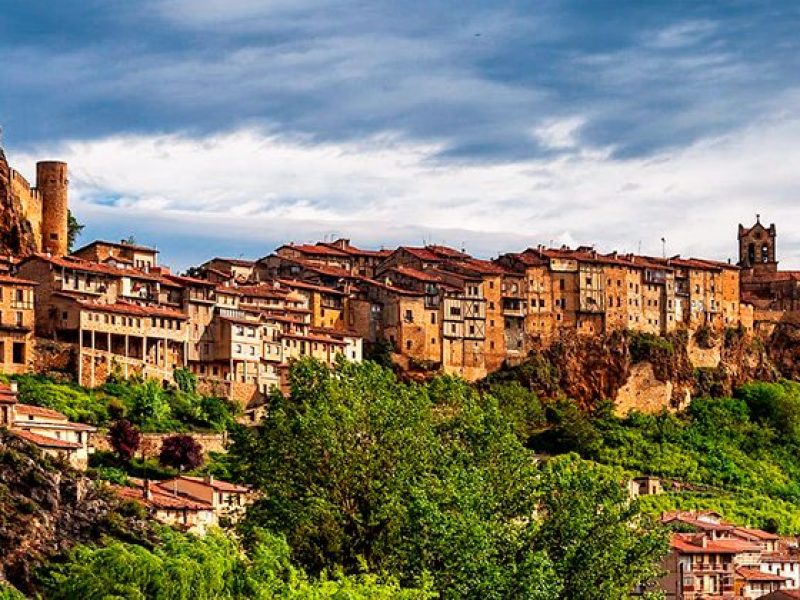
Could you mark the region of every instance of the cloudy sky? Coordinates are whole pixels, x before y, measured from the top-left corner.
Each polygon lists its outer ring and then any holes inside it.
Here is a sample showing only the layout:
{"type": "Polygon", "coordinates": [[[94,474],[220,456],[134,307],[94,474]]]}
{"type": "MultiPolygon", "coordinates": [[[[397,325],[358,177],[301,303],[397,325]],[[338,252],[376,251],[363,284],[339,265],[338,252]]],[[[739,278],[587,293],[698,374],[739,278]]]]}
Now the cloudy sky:
{"type": "Polygon", "coordinates": [[[283,242],[345,236],[366,247],[428,241],[462,247],[482,257],[541,243],[595,244],[599,248],[661,253],[664,236],[668,253],[734,258],[736,226],[759,214],[779,227],[779,255],[784,266],[800,267],[800,3],[792,1],[531,1],[189,0],[10,0],[0,14],[0,123],[11,164],[31,177],[36,159],[61,159],[70,162],[72,209],[87,226],[84,240],[133,236],[162,250],[164,261],[180,268],[213,255],[258,257],[283,242]]]}

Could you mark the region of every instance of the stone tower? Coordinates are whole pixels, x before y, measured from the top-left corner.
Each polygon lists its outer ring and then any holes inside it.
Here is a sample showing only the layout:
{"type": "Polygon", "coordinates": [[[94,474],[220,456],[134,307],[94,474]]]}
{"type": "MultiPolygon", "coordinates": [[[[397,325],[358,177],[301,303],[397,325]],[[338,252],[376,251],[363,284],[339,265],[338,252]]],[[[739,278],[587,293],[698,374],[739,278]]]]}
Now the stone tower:
{"type": "Polygon", "coordinates": [[[68,180],[67,163],[54,161],[37,162],[37,182],[36,187],[42,197],[42,250],[56,256],[62,256],[68,254],[68,180]]]}
{"type": "Polygon", "coordinates": [[[738,236],[739,244],[739,266],[750,269],[757,273],[777,272],[778,262],[776,258],[776,229],[774,223],[767,228],[760,223],[760,215],[756,215],[756,224],[747,229],[740,223],[738,236]]]}

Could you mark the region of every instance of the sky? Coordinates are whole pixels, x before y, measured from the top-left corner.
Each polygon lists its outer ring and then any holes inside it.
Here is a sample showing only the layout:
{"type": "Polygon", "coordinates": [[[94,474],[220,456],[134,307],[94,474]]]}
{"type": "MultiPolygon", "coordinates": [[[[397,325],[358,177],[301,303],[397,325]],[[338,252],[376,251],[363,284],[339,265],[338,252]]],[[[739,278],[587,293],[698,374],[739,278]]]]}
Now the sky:
{"type": "Polygon", "coordinates": [[[783,268],[800,268],[800,55],[800,3],[793,1],[567,0],[487,1],[237,0],[7,0],[0,15],[0,121],[10,164],[32,179],[36,160],[55,159],[70,163],[71,209],[86,226],[82,240],[128,238],[160,248],[162,261],[179,269],[215,256],[258,258],[283,243],[346,237],[363,247],[446,243],[485,258],[539,244],[594,245],[599,249],[736,260],[737,224],[751,225],[757,212],[778,226],[778,254],[783,268]]]}

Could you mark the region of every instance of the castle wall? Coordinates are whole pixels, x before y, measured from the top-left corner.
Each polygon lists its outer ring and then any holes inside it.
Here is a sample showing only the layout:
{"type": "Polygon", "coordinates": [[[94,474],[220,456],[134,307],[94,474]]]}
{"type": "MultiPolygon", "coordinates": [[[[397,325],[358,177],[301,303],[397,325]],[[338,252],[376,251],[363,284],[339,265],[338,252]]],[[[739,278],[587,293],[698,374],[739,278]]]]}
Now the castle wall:
{"type": "Polygon", "coordinates": [[[42,251],[42,215],[43,207],[41,194],[37,189],[32,187],[22,174],[12,169],[10,171],[10,189],[12,200],[16,200],[22,211],[22,217],[30,223],[34,239],[36,240],[37,251],[42,251]]]}

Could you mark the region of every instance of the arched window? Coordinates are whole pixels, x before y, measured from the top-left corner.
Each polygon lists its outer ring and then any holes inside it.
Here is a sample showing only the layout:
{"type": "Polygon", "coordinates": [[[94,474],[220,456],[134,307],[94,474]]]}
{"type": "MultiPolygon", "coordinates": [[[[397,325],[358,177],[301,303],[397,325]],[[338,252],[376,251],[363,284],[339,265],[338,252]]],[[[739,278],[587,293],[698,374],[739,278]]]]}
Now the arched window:
{"type": "Polygon", "coordinates": [[[748,247],[748,264],[752,265],[755,261],[755,244],[751,243],[750,243],[748,247]]]}
{"type": "Polygon", "coordinates": [[[763,244],[761,248],[761,262],[765,263],[769,261],[769,248],[767,244],[763,244]]]}

